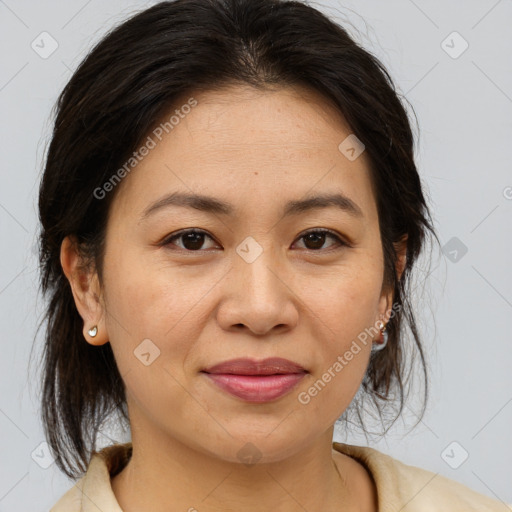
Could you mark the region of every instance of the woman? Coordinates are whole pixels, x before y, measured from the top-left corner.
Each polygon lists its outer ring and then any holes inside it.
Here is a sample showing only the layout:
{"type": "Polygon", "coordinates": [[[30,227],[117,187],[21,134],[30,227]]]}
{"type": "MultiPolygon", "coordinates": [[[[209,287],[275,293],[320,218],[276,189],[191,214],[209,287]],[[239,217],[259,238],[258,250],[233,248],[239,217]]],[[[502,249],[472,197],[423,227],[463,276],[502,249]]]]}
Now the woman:
{"type": "Polygon", "coordinates": [[[334,424],[356,401],[360,389],[381,413],[396,402],[401,412],[406,394],[407,357],[403,332],[408,325],[425,373],[424,353],[410,305],[408,284],[414,265],[430,234],[436,238],[414,160],[413,138],[407,115],[383,66],[322,13],[302,3],[271,0],[179,0],[160,3],[129,19],[105,37],[84,60],[59,97],[55,126],[40,190],[42,289],[49,296],[42,412],[48,441],[61,470],[80,481],[55,504],[53,512],[112,511],[326,510],[335,511],[503,510],[503,504],[429,471],[407,465],[372,448],[332,442],[334,424]],[[95,438],[102,420],[118,411],[129,424],[132,441],[95,451],[95,438]]]}

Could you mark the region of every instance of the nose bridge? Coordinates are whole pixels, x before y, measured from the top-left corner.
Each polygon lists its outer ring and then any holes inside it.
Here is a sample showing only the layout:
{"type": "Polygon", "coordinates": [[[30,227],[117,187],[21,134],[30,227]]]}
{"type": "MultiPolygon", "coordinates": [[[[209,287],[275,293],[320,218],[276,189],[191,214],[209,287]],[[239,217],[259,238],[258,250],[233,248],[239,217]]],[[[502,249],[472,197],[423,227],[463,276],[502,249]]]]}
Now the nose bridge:
{"type": "Polygon", "coordinates": [[[279,253],[280,249],[271,233],[258,233],[253,236],[248,236],[236,246],[232,266],[223,290],[220,306],[217,310],[217,320],[225,330],[238,329],[242,326],[247,328],[254,334],[259,336],[269,334],[275,327],[291,329],[297,324],[299,316],[299,306],[294,302],[293,292],[286,283],[287,279],[285,273],[286,263],[279,253]]]}
{"type": "Polygon", "coordinates": [[[236,248],[237,260],[234,266],[235,278],[243,283],[244,289],[251,293],[256,298],[262,294],[264,299],[268,301],[272,298],[272,294],[278,291],[283,286],[277,275],[281,267],[278,256],[275,249],[272,245],[272,238],[270,234],[269,236],[259,236],[258,240],[251,236],[246,237],[236,248]]]}

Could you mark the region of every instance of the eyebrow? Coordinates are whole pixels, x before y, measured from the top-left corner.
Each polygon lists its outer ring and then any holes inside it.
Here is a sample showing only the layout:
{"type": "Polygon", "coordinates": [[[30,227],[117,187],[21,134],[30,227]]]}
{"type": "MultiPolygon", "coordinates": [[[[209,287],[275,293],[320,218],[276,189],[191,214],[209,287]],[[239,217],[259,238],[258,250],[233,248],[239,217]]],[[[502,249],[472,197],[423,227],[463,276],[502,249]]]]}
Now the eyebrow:
{"type": "MultiPolygon", "coordinates": [[[[229,216],[234,216],[235,212],[234,206],[228,203],[206,195],[176,192],[165,196],[153,203],[145,209],[140,219],[141,221],[146,219],[157,211],[170,206],[178,206],[192,208],[205,212],[210,213],[229,216]]],[[[311,210],[320,209],[331,207],[336,207],[347,213],[355,218],[363,218],[364,215],[361,209],[353,200],[341,193],[325,194],[310,196],[300,200],[292,200],[285,204],[282,215],[284,217],[301,214],[311,210]]]]}

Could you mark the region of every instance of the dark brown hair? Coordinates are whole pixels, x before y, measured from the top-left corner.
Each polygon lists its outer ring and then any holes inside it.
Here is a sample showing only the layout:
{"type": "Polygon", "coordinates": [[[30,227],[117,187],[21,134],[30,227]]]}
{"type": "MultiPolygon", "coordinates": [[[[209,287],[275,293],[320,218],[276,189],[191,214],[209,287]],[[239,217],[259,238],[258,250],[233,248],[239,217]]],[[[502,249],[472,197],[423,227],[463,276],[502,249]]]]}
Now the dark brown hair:
{"type": "MultiPolygon", "coordinates": [[[[69,283],[60,264],[60,247],[65,236],[74,234],[84,257],[101,275],[107,215],[116,191],[98,201],[93,192],[110,179],[180,96],[222,88],[229,85],[248,85],[263,90],[272,87],[305,87],[315,90],[339,110],[355,135],[360,139],[371,162],[371,179],[376,195],[385,266],[383,284],[394,289],[394,303],[400,306],[388,325],[389,341],[386,349],[373,353],[360,390],[381,413],[387,404],[399,402],[398,417],[405,403],[407,375],[414,359],[406,357],[404,328],[411,329],[414,351],[419,354],[425,383],[422,416],[426,407],[428,375],[423,349],[410,302],[410,274],[430,232],[437,240],[414,160],[414,139],[407,113],[392,81],[380,61],[354,41],[344,29],[316,9],[297,1],[263,0],[178,0],[159,3],[113,28],[87,55],[60,94],[55,111],[55,121],[39,192],[41,290],[48,300],[44,317],[45,329],[41,414],[47,440],[59,468],[74,479],[87,469],[100,423],[112,413],[120,413],[128,423],[124,386],[109,343],[94,347],[83,338],[83,322],[76,309],[69,283]],[[396,244],[405,234],[408,238],[406,266],[398,279],[396,244]]],[[[354,400],[357,415],[364,427],[359,400],[354,400]]]]}

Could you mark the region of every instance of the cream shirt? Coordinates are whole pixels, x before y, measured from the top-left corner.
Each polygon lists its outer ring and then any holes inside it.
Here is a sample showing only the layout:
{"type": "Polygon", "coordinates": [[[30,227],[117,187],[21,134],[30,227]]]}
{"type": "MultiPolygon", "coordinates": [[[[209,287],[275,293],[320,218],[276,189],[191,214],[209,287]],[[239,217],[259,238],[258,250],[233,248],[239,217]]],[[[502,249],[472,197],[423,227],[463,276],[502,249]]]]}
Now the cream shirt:
{"type": "MultiPolygon", "coordinates": [[[[334,449],[357,460],[365,466],[372,475],[377,487],[378,512],[512,512],[512,506],[482,495],[455,481],[424,469],[405,464],[373,448],[345,444],[333,442],[334,449]]],[[[59,499],[50,512],[123,512],[112,490],[110,477],[121,471],[131,457],[131,443],[111,445],[93,454],[88,469],[83,477],[59,499]]]]}

